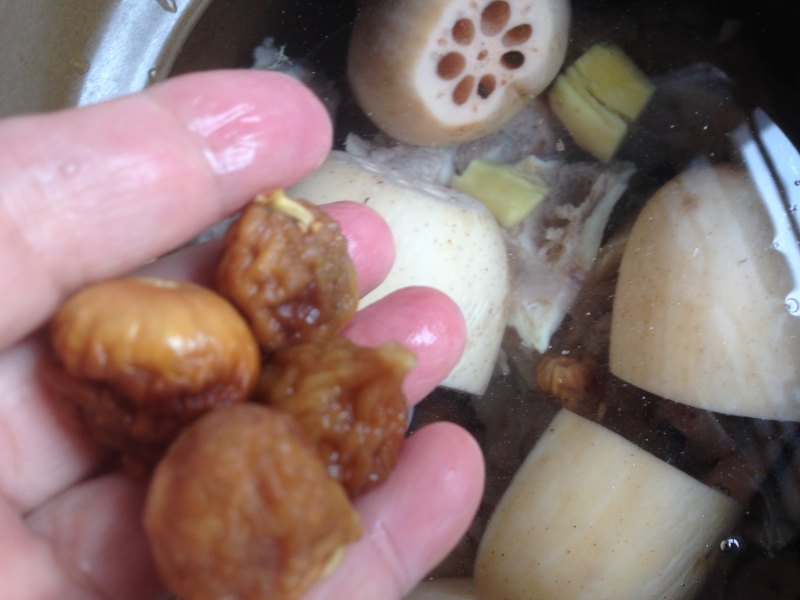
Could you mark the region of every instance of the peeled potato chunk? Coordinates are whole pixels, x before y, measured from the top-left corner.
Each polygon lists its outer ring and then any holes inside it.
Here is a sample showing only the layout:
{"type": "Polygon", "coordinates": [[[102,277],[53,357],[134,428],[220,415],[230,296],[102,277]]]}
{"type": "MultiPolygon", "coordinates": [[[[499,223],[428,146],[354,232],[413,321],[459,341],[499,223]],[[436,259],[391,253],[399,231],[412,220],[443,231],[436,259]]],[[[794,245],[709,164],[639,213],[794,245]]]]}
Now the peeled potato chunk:
{"type": "Polygon", "coordinates": [[[444,381],[444,385],[478,395],[484,391],[492,374],[505,325],[507,313],[505,304],[508,291],[508,270],[506,249],[499,227],[488,209],[475,199],[440,186],[406,179],[393,169],[336,150],[319,169],[291,189],[291,193],[319,204],[346,199],[364,203],[377,211],[387,222],[393,235],[396,251],[395,264],[385,281],[361,300],[361,306],[366,306],[400,288],[411,286],[429,286],[444,292],[458,305],[466,321],[468,338],[466,347],[459,362],[444,381]]]}
{"type": "Polygon", "coordinates": [[[471,0],[368,0],[362,3],[350,40],[347,69],[349,80],[357,102],[378,127],[397,140],[415,145],[446,145],[472,140],[498,129],[552,81],[561,67],[567,47],[570,16],[569,0],[500,0],[476,2],[471,0]]]}
{"type": "Polygon", "coordinates": [[[636,220],[622,260],[614,303],[610,343],[610,369],[616,376],[636,386],[678,402],[723,413],[767,419],[800,421],[800,320],[788,311],[785,298],[795,287],[785,255],[773,246],[775,231],[763,200],[744,170],[732,166],[701,167],[679,175],[655,193],[636,220]]]}
{"type": "Polygon", "coordinates": [[[741,513],[737,502],[678,470],[602,426],[562,408],[526,459],[492,516],[480,545],[474,575],[481,600],[615,599],[690,599],[698,590],[719,549],[719,544],[741,513]]]}

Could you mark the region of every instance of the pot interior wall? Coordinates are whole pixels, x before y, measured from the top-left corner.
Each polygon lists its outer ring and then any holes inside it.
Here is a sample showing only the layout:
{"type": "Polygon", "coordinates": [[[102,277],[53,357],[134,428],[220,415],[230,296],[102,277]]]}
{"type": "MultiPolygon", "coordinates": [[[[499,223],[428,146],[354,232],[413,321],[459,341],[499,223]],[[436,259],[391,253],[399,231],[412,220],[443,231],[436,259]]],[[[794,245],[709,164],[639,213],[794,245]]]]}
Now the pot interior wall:
{"type": "Polygon", "coordinates": [[[351,0],[333,3],[242,0],[213,1],[187,39],[183,48],[177,57],[170,75],[176,75],[194,71],[218,68],[242,68],[252,66],[254,49],[267,35],[273,37],[278,45],[285,46],[287,55],[295,58],[308,57],[325,69],[342,68],[343,54],[350,25],[355,14],[355,2],[351,0]]]}

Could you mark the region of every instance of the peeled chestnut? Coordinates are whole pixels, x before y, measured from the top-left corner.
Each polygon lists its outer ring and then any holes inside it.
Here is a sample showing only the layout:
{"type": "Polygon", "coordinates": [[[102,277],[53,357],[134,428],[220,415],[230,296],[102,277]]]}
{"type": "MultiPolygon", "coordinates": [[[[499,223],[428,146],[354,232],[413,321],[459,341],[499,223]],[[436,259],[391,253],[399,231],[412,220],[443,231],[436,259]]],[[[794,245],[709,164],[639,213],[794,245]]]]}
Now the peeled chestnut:
{"type": "Polygon", "coordinates": [[[306,436],[315,446],[331,477],[340,482],[351,497],[357,497],[385,480],[396,464],[403,444],[407,425],[407,403],[402,388],[403,379],[416,361],[412,353],[396,343],[388,343],[378,348],[361,347],[341,336],[324,341],[291,345],[277,352],[264,370],[257,396],[271,406],[291,415],[301,426],[306,436]]]}
{"type": "Polygon", "coordinates": [[[279,191],[258,195],[226,233],[224,251],[217,270],[217,287],[222,294],[237,306],[247,318],[261,347],[269,353],[289,344],[325,338],[336,334],[355,312],[358,302],[358,292],[356,271],[348,254],[347,243],[336,222],[311,203],[290,198],[279,191]]]}
{"type": "Polygon", "coordinates": [[[144,525],[162,581],[180,597],[195,600],[294,600],[335,565],[345,546],[361,537],[361,524],[357,513],[339,484],[331,479],[296,421],[282,412],[250,403],[214,410],[185,429],[156,468],[146,499],[144,525]]]}
{"type": "Polygon", "coordinates": [[[210,409],[247,400],[260,375],[260,356],[258,346],[245,321],[231,304],[211,290],[190,283],[142,278],[123,278],[95,284],[76,293],[56,312],[50,323],[50,335],[56,365],[52,371],[54,388],[72,404],[94,440],[101,445],[121,452],[131,464],[153,464],[183,426],[210,409]]]}

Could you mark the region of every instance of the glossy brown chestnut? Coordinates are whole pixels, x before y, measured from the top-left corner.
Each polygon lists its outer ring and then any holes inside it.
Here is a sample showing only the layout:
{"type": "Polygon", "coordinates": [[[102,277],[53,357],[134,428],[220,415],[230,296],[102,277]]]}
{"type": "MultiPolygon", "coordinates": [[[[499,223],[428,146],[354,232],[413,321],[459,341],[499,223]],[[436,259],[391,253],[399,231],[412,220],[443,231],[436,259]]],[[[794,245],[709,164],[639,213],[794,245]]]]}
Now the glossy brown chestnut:
{"type": "Polygon", "coordinates": [[[259,195],[230,228],[225,237],[225,248],[217,272],[217,286],[221,293],[235,304],[247,318],[262,348],[269,353],[288,344],[334,336],[354,313],[358,302],[357,275],[347,251],[347,243],[336,222],[311,203],[292,199],[280,191],[259,195]]]}
{"type": "Polygon", "coordinates": [[[252,403],[218,409],[198,420],[182,433],[156,468],[146,500],[144,523],[162,581],[179,596],[196,600],[238,599],[243,600],[293,600],[335,564],[343,549],[362,534],[359,518],[340,485],[327,475],[325,468],[293,418],[273,409],[252,403]]]}
{"type": "Polygon", "coordinates": [[[245,321],[230,303],[210,290],[190,283],[140,278],[123,278],[92,285],[75,294],[59,309],[50,322],[50,335],[55,357],[54,388],[74,406],[93,439],[103,446],[116,450],[135,463],[153,463],[184,425],[210,409],[247,400],[258,378],[261,366],[258,346],[245,321]]]}
{"type": "Polygon", "coordinates": [[[377,348],[359,346],[341,336],[325,341],[292,345],[277,352],[264,370],[258,396],[270,405],[294,416],[316,448],[331,476],[341,482],[351,497],[356,497],[384,481],[396,464],[404,439],[407,423],[407,404],[402,388],[403,379],[415,362],[414,354],[394,342],[377,348]]]}

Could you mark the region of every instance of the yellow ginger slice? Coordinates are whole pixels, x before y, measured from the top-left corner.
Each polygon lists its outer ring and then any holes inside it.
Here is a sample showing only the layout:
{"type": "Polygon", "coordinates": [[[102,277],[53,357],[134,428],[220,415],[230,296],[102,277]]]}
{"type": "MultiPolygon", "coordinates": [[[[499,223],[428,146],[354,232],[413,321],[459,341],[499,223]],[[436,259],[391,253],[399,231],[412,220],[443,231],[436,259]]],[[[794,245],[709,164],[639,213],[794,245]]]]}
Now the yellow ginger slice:
{"type": "Polygon", "coordinates": [[[617,47],[606,44],[595,44],[557,78],[549,94],[550,106],[577,144],[603,162],[610,161],[627,133],[630,123],[636,119],[649,101],[655,89],[653,85],[629,57],[617,47]]]}
{"type": "Polygon", "coordinates": [[[582,86],[580,81],[576,83],[568,72],[558,77],[549,95],[550,105],[553,111],[569,132],[576,143],[604,163],[609,162],[615,153],[627,131],[627,123],[615,113],[609,111],[582,86]]]}
{"type": "Polygon", "coordinates": [[[607,44],[596,44],[578,59],[574,64],[574,71],[584,79],[587,91],[606,107],[629,122],[634,121],[645,107],[654,92],[655,87],[624,52],[615,46],[607,44]]]}
{"type": "Polygon", "coordinates": [[[483,203],[490,211],[501,226],[510,228],[518,224],[534,210],[547,195],[547,186],[537,175],[525,173],[512,166],[493,163],[485,160],[477,159],[471,161],[463,173],[452,178],[451,185],[456,190],[469,195],[483,203]]]}

